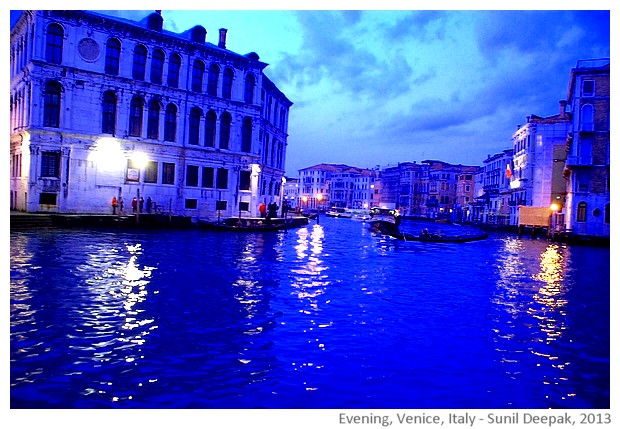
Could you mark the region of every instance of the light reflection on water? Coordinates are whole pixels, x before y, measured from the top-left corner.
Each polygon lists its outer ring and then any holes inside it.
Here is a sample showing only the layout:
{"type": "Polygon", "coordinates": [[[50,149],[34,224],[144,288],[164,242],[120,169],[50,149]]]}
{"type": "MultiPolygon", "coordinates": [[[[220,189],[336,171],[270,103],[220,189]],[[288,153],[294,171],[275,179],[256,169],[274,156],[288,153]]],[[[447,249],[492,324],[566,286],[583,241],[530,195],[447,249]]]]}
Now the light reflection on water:
{"type": "Polygon", "coordinates": [[[496,408],[599,407],[609,403],[609,317],[605,312],[609,297],[609,250],[574,248],[538,240],[524,240],[498,235],[484,242],[459,244],[404,243],[369,233],[363,225],[350,221],[322,219],[321,223],[278,234],[214,234],[190,232],[127,233],[51,232],[46,234],[20,233],[11,234],[11,394],[13,407],[155,407],[438,408],[496,408]]]}

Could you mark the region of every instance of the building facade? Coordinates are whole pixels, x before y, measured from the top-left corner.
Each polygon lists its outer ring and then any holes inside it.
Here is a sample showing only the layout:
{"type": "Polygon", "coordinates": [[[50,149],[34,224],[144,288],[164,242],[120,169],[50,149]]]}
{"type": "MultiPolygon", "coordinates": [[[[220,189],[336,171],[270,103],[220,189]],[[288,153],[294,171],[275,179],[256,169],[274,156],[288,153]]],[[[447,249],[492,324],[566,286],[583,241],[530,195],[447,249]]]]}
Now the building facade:
{"type": "Polygon", "coordinates": [[[527,206],[549,208],[553,204],[557,204],[557,214],[560,218],[558,223],[563,225],[563,210],[566,194],[566,181],[563,175],[564,163],[566,159],[566,142],[571,124],[570,115],[566,111],[566,101],[560,101],[560,110],[559,114],[545,118],[533,115],[526,118],[526,124],[518,127],[517,131],[513,135],[513,161],[510,167],[509,175],[511,192],[509,205],[510,209],[510,225],[518,225],[519,213],[519,206],[527,206]]]}
{"type": "Polygon", "coordinates": [[[568,97],[572,121],[570,134],[567,141],[567,156],[564,173],[567,179],[566,212],[565,221],[566,229],[576,235],[594,237],[610,237],[610,59],[606,58],[597,60],[580,60],[570,74],[568,97]]]}
{"type": "Polygon", "coordinates": [[[113,196],[127,208],[134,198],[148,200],[154,209],[181,215],[208,219],[218,215],[256,215],[261,200],[281,202],[290,102],[264,74],[267,64],[260,61],[256,53],[241,55],[226,49],[227,30],[220,28],[217,43],[207,42],[207,30],[199,25],[179,34],[163,30],[163,17],[158,10],[139,22],[104,16],[96,12],[74,11],[25,11],[11,31],[11,99],[10,103],[11,149],[11,209],[32,212],[83,213],[112,213],[111,202],[113,196]]]}

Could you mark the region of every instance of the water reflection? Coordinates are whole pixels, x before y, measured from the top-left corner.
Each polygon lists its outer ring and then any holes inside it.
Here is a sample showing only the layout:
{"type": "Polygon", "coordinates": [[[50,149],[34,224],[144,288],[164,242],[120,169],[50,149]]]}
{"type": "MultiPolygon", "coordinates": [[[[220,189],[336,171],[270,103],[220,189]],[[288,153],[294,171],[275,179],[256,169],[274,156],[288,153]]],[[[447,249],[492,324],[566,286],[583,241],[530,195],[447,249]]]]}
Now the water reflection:
{"type": "MultiPolygon", "coordinates": [[[[566,383],[569,379],[561,372],[571,363],[563,358],[562,349],[554,346],[554,342],[561,338],[567,327],[569,314],[567,308],[569,301],[567,297],[570,283],[567,279],[569,248],[554,243],[538,242],[527,242],[513,238],[505,238],[502,251],[498,258],[498,266],[499,280],[493,302],[499,311],[495,331],[496,350],[500,356],[500,362],[506,365],[505,373],[512,379],[531,376],[536,373],[535,369],[548,364],[554,370],[541,372],[543,385],[566,383]],[[523,368],[523,364],[529,365],[533,372],[513,371],[512,367],[523,368]]],[[[563,390],[562,400],[575,395],[568,384],[563,390]]]]}

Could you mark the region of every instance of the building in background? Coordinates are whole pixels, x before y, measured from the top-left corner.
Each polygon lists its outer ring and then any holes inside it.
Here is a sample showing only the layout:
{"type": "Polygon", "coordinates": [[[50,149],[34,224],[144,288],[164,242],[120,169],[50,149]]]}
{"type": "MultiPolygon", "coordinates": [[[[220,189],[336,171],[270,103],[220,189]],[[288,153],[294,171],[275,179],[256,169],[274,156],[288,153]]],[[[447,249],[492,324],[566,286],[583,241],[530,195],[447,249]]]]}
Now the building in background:
{"type": "Polygon", "coordinates": [[[567,141],[567,150],[568,154],[565,165],[565,175],[567,179],[566,211],[565,220],[567,230],[574,235],[589,237],[610,237],[610,58],[594,60],[579,60],[570,73],[568,95],[567,99],[572,119],[571,132],[567,141]]]}
{"type": "Polygon", "coordinates": [[[113,196],[128,209],[133,198],[149,200],[152,208],[180,215],[208,218],[220,215],[256,215],[259,201],[281,201],[291,101],[263,74],[267,64],[260,61],[256,53],[238,54],[226,49],[227,29],[220,29],[215,43],[207,42],[207,30],[199,25],[179,34],[163,29],[163,18],[159,10],[138,22],[77,10],[25,11],[11,31],[10,54],[11,91],[10,96],[11,209],[32,212],[83,213],[112,213],[111,202],[113,196]]]}

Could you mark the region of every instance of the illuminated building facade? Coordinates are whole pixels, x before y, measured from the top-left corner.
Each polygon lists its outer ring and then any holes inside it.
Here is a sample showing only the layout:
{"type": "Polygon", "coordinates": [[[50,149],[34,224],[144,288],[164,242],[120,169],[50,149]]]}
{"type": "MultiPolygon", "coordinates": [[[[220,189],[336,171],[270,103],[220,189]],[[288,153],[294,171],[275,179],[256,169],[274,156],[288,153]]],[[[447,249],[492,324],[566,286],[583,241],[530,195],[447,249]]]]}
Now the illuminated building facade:
{"type": "Polygon", "coordinates": [[[291,101],[263,74],[267,64],[260,61],[256,53],[241,55],[226,49],[227,29],[220,29],[217,43],[207,43],[207,30],[199,25],[179,34],[164,30],[160,10],[138,22],[109,17],[97,13],[74,11],[25,11],[11,31],[11,99],[10,103],[11,209],[30,212],[83,213],[112,213],[111,199],[124,200],[124,212],[130,211],[132,198],[148,199],[151,210],[206,219],[233,215],[256,216],[261,201],[281,201],[291,101]]]}

